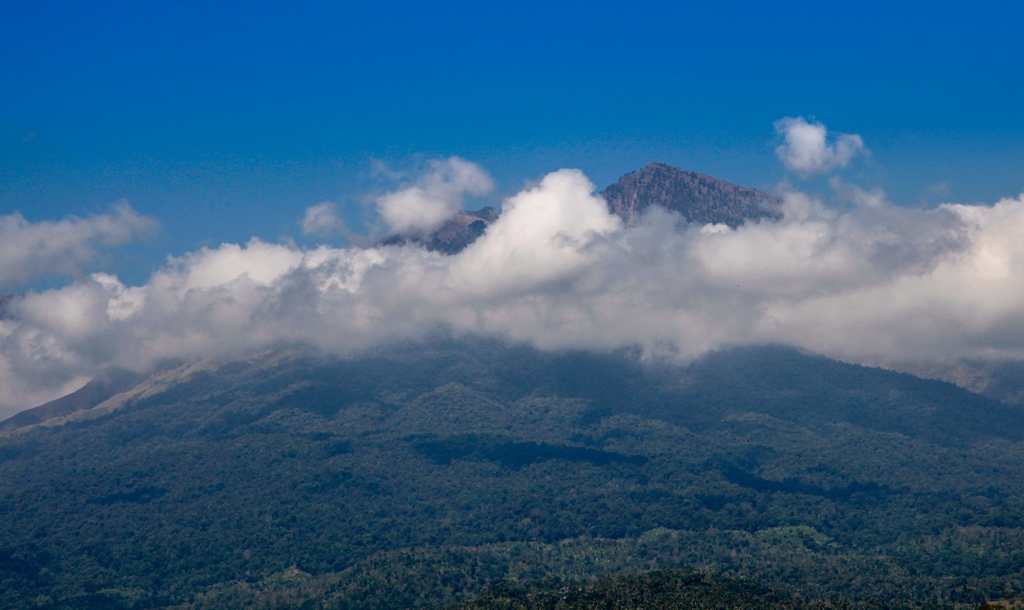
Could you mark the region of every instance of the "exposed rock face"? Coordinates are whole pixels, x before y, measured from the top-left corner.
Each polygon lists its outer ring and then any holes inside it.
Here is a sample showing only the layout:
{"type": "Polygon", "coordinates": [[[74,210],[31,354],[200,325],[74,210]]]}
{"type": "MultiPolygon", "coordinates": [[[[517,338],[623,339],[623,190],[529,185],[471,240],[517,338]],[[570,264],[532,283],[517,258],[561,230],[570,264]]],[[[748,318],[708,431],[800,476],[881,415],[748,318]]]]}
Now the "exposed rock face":
{"type": "Polygon", "coordinates": [[[633,221],[645,210],[655,204],[680,213],[688,221],[702,224],[719,223],[735,228],[748,220],[771,219],[781,219],[780,199],[757,190],[736,185],[702,174],[684,170],[662,163],[650,163],[640,170],[626,175],[600,193],[608,203],[610,210],[628,223],[633,221]]]}
{"type": "Polygon", "coordinates": [[[432,251],[437,251],[447,254],[456,254],[478,238],[490,223],[497,219],[499,211],[492,207],[488,206],[479,210],[470,212],[462,212],[446,222],[438,229],[428,236],[422,237],[395,235],[380,241],[380,245],[400,245],[408,243],[418,243],[432,251]]]}

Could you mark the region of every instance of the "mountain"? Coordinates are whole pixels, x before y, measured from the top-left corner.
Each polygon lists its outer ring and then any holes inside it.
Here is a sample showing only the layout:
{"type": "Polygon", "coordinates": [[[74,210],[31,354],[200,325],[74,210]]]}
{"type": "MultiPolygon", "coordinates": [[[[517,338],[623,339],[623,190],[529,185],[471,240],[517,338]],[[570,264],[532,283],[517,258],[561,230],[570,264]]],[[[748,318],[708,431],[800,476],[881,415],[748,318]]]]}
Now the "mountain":
{"type": "MultiPolygon", "coordinates": [[[[678,213],[689,222],[704,224],[725,224],[734,228],[750,220],[776,220],[781,218],[781,200],[757,190],[740,186],[706,175],[681,169],[662,163],[649,163],[639,171],[626,174],[599,194],[607,201],[610,211],[630,223],[651,206],[660,206],[678,213]]],[[[424,237],[395,235],[382,240],[381,245],[400,245],[406,243],[418,243],[430,250],[451,254],[459,252],[483,233],[487,225],[496,220],[500,212],[490,206],[474,212],[463,212],[448,221],[439,229],[424,237]]]]}
{"type": "Polygon", "coordinates": [[[631,222],[650,206],[660,206],[679,213],[689,222],[704,224],[710,223],[727,225],[734,228],[747,221],[767,219],[776,220],[781,218],[781,200],[757,190],[736,185],[702,174],[684,170],[662,163],[649,163],[639,171],[627,174],[601,193],[608,203],[611,210],[627,222],[631,222]]]}
{"type": "Polygon", "coordinates": [[[234,607],[405,608],[468,602],[501,581],[525,583],[554,577],[577,582],[685,566],[736,574],[815,599],[837,596],[888,606],[970,607],[1019,591],[1024,583],[1024,421],[1019,410],[943,382],[839,362],[778,346],[722,350],[684,367],[640,361],[634,353],[542,352],[492,341],[438,337],[425,342],[390,346],[347,359],[296,345],[164,369],[79,417],[11,430],[0,442],[0,607],[234,607]]]}
{"type": "MultiPolygon", "coordinates": [[[[76,392],[0,423],[0,608],[339,608],[566,608],[667,607],[794,608],[798,607],[971,608],[1024,591],[1024,428],[1019,365],[971,363],[931,371],[977,392],[938,380],[840,362],[782,346],[730,347],[686,365],[644,360],[636,353],[547,352],[480,338],[438,336],[418,342],[391,345],[344,357],[297,344],[167,366],[145,375],[111,368],[76,392]]],[[[780,202],[769,195],[661,164],[650,164],[603,191],[610,208],[629,223],[651,206],[671,208],[690,221],[729,224],[778,218],[780,202]]],[[[393,237],[386,244],[416,242],[445,254],[459,252],[498,217],[495,209],[457,215],[428,238],[393,237]]]]}

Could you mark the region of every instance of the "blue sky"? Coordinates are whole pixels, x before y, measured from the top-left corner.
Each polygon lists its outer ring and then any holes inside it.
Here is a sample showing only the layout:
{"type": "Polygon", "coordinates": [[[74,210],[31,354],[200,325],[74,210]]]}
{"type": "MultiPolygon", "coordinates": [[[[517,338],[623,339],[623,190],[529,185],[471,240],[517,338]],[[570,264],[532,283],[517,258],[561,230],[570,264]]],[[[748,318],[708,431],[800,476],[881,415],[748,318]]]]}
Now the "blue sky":
{"type": "Polygon", "coordinates": [[[579,167],[600,187],[654,159],[765,190],[786,179],[826,193],[823,180],[803,182],[778,163],[774,122],[785,116],[813,116],[834,132],[858,133],[873,154],[845,168],[844,178],[865,188],[880,187],[899,205],[916,206],[944,201],[990,202],[1024,191],[1024,2],[923,3],[729,3],[469,2],[219,3],[12,2],[6,2],[0,31],[0,215],[18,211],[31,222],[100,213],[122,199],[163,226],[149,243],[128,247],[104,263],[130,281],[141,281],[166,254],[182,254],[204,245],[291,236],[305,244],[298,224],[307,206],[334,200],[350,220],[362,213],[361,196],[381,186],[374,162],[401,169],[428,158],[459,155],[488,169],[504,194],[559,167],[579,167]]]}

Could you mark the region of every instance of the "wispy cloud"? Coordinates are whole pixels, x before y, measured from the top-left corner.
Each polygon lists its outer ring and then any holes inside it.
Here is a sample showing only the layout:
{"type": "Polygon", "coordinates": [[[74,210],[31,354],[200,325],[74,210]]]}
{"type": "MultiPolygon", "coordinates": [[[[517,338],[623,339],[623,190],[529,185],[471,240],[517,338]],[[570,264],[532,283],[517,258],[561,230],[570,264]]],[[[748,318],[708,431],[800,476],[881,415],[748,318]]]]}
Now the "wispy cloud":
{"type": "Polygon", "coordinates": [[[828,143],[826,126],[819,122],[810,122],[802,117],[786,117],[774,123],[777,133],[784,138],[784,143],[776,148],[776,154],[787,168],[805,178],[814,174],[826,174],[837,168],[845,167],[856,156],[870,154],[860,136],[855,134],[839,134],[833,143],[828,143]]]}
{"type": "Polygon", "coordinates": [[[306,209],[301,225],[303,234],[326,238],[344,232],[345,226],[338,214],[337,205],[330,201],[317,204],[306,209]]]}
{"type": "Polygon", "coordinates": [[[83,218],[71,218],[59,221],[30,222],[17,213],[0,217],[0,290],[10,290],[31,283],[42,276],[78,274],[82,267],[95,259],[99,249],[124,244],[152,232],[158,226],[155,220],[139,214],[125,202],[113,207],[109,213],[83,218]]]}

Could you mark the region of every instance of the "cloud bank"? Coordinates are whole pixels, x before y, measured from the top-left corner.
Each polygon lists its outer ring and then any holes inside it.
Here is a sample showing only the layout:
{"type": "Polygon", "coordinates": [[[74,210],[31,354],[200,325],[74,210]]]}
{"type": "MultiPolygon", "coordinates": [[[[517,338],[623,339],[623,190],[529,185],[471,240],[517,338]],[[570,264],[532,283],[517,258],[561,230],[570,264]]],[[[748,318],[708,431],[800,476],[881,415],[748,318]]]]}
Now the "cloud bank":
{"type": "MultiPolygon", "coordinates": [[[[1024,356],[1024,196],[987,206],[946,205],[926,211],[893,207],[881,193],[838,184],[854,203],[848,210],[831,209],[799,191],[784,193],[783,220],[749,223],[732,230],[724,225],[687,225],[680,217],[656,207],[632,226],[623,226],[579,170],[559,170],[503,202],[503,212],[482,237],[457,255],[443,255],[414,245],[307,249],[258,241],[202,249],[171,261],[141,286],[127,286],[111,275],[95,274],[66,287],[27,294],[8,303],[8,316],[0,319],[0,406],[9,413],[39,403],[110,364],[137,369],[163,359],[202,357],[289,341],[304,341],[344,354],[392,340],[415,339],[441,328],[531,344],[544,349],[641,347],[647,355],[684,361],[725,344],[782,342],[850,361],[1024,356]]],[[[479,188],[479,181],[450,178],[467,190],[479,188]]],[[[429,180],[407,187],[429,192],[429,180]]]]}
{"type": "Polygon", "coordinates": [[[787,168],[803,177],[808,177],[814,174],[826,174],[837,168],[845,167],[856,156],[870,154],[860,136],[855,134],[840,134],[832,144],[827,144],[827,128],[819,122],[809,122],[802,117],[785,117],[774,124],[777,133],[784,137],[784,143],[775,149],[776,154],[787,168]]]}
{"type": "Polygon", "coordinates": [[[56,222],[47,221],[31,223],[18,213],[0,216],[0,290],[11,289],[28,284],[41,276],[56,275],[77,275],[83,266],[94,261],[98,248],[122,245],[154,231],[157,225],[153,219],[140,215],[124,202],[113,207],[110,212],[86,218],[72,218],[56,222]]]}

